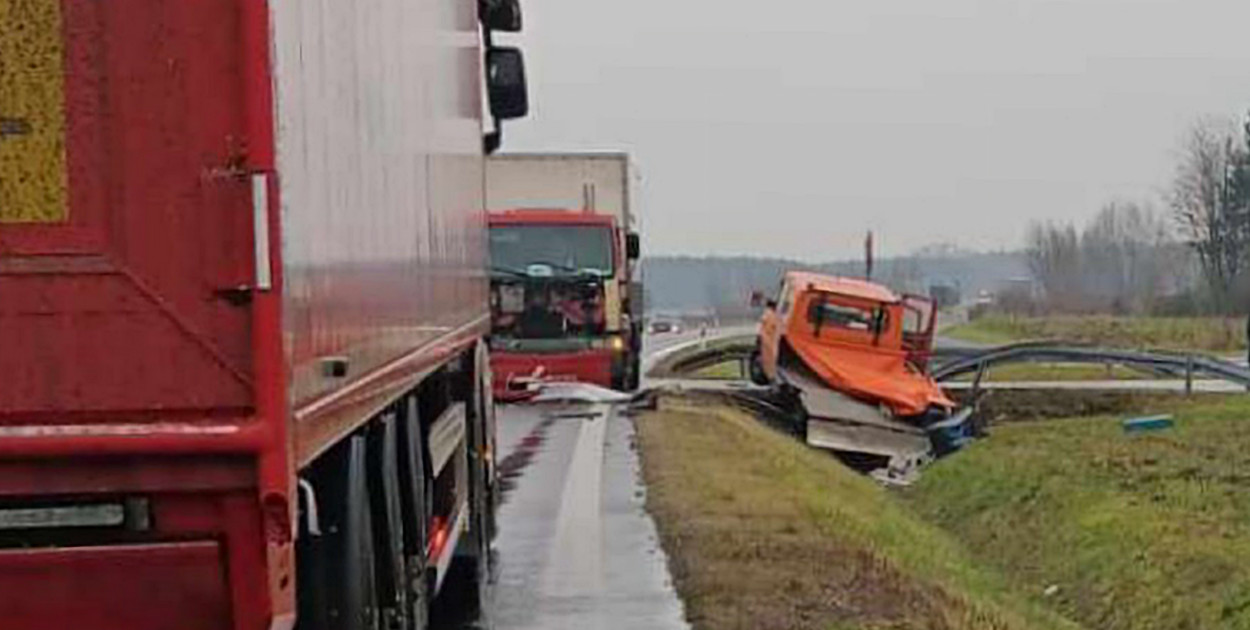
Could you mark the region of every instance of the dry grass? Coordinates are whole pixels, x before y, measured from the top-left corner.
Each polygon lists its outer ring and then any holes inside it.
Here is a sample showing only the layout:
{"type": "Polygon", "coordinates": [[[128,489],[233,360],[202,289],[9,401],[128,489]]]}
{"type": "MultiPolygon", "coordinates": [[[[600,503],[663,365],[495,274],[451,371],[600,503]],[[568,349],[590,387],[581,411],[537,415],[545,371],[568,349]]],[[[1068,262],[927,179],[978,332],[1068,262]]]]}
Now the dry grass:
{"type": "Polygon", "coordinates": [[[690,375],[690,378],[716,380],[741,380],[747,378],[740,361],[728,361],[709,366],[699,370],[690,375]]]}
{"type": "MultiPolygon", "coordinates": [[[[1028,362],[989,367],[984,378],[985,382],[1011,382],[1032,381],[1045,382],[1107,380],[1138,380],[1156,378],[1149,374],[1123,366],[1111,365],[1056,363],[1034,363],[1028,362]]],[[[973,381],[976,377],[976,373],[969,373],[954,379],[960,381],[973,381]]]]}
{"type": "Polygon", "coordinates": [[[1035,317],[1000,315],[985,315],[968,323],[944,329],[943,335],[975,342],[995,344],[1026,340],[1052,339],[1114,347],[1171,349],[1213,352],[1238,352],[1246,347],[1245,320],[1217,317],[1122,317],[1098,315],[1082,316],[1062,315],[1035,317]]]}
{"type": "Polygon", "coordinates": [[[823,453],[805,447],[765,427],[747,415],[704,399],[665,397],[658,410],[638,419],[649,508],[656,518],[690,619],[698,629],[991,629],[1002,630],[1075,627],[1009,593],[1000,577],[977,567],[951,538],[911,515],[895,498],[871,481],[849,471],[823,453]]]}

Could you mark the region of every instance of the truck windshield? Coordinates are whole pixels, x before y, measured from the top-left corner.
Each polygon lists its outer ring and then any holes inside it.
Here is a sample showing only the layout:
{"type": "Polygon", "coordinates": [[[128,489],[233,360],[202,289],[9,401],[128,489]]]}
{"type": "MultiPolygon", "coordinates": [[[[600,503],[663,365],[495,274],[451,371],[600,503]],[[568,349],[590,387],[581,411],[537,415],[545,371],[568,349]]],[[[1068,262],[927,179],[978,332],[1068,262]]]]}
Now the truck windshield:
{"type": "Polygon", "coordinates": [[[604,226],[560,225],[507,225],[491,227],[490,232],[491,267],[498,273],[528,273],[533,266],[547,267],[554,275],[585,274],[609,276],[613,273],[611,229],[604,226]]]}

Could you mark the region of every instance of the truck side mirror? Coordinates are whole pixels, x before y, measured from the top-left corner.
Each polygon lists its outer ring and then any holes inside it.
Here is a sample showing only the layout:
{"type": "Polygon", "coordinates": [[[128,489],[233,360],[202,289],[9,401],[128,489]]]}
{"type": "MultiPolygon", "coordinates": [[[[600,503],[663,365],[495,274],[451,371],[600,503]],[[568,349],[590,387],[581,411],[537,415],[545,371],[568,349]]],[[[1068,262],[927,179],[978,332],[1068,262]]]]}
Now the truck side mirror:
{"type": "Polygon", "coordinates": [[[521,118],[527,115],[529,110],[528,93],[522,52],[518,49],[511,47],[491,47],[486,54],[486,78],[490,112],[495,119],[502,120],[521,118]]]}
{"type": "Polygon", "coordinates": [[[479,0],[479,12],[480,20],[489,31],[520,32],[522,28],[522,18],[519,0],[479,0]]]}
{"type": "Polygon", "coordinates": [[[626,250],[627,258],[631,260],[637,260],[641,254],[640,236],[636,233],[628,233],[626,236],[626,250]]]}

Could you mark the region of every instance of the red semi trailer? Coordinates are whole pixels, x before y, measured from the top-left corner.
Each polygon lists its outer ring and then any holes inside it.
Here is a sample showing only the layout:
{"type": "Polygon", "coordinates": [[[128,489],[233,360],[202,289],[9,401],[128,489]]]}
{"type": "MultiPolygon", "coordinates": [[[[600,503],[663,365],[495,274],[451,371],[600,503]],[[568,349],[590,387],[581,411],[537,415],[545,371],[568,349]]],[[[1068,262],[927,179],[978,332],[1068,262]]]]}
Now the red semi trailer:
{"type": "Polygon", "coordinates": [[[516,0],[409,0],[285,2],[258,0],[0,0],[0,626],[6,630],[208,630],[424,628],[428,604],[452,574],[477,579],[487,559],[494,505],[493,420],[485,336],[489,331],[485,253],[483,154],[499,146],[499,120],[523,116],[527,105],[519,51],[492,45],[492,30],[519,31],[516,0]]]}

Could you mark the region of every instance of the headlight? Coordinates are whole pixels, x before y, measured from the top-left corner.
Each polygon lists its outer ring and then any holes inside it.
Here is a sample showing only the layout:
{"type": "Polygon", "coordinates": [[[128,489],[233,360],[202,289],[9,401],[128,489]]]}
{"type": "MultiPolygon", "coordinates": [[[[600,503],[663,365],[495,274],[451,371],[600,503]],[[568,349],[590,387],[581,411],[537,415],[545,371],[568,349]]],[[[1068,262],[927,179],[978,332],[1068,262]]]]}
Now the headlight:
{"type": "Polygon", "coordinates": [[[626,349],[626,343],[622,336],[614,335],[609,337],[596,339],[592,342],[591,347],[597,349],[609,349],[616,352],[620,352],[626,349]]]}

